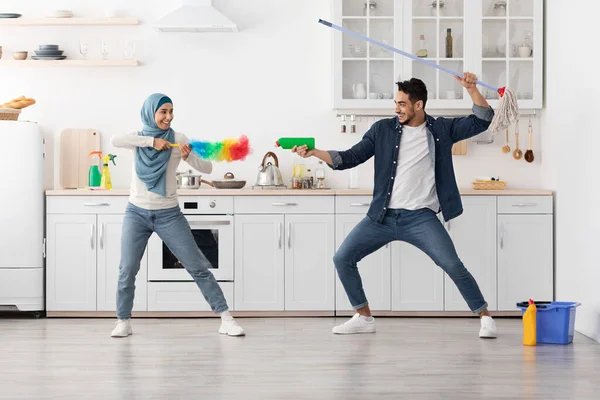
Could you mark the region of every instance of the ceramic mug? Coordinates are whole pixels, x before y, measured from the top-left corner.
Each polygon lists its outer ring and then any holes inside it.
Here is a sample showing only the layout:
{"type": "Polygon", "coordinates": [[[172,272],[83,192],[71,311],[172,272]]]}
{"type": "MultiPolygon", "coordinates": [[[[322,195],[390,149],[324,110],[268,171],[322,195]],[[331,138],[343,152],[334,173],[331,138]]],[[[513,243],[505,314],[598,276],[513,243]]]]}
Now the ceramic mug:
{"type": "Polygon", "coordinates": [[[518,52],[520,57],[524,58],[532,56],[531,55],[531,47],[527,46],[523,46],[518,48],[518,52]]]}

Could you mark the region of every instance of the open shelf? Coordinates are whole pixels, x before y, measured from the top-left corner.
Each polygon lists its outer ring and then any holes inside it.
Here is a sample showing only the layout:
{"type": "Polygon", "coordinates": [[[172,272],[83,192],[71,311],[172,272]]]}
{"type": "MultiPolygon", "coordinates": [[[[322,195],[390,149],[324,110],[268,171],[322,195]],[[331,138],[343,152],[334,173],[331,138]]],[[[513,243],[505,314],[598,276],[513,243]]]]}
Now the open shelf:
{"type": "Polygon", "coordinates": [[[139,25],[139,19],[128,17],[122,17],[120,18],[12,18],[0,19],[0,26],[116,26],[139,25]]]}
{"type": "Polygon", "coordinates": [[[13,67],[135,67],[139,66],[139,60],[60,60],[27,60],[4,60],[0,61],[0,66],[13,67]]]}

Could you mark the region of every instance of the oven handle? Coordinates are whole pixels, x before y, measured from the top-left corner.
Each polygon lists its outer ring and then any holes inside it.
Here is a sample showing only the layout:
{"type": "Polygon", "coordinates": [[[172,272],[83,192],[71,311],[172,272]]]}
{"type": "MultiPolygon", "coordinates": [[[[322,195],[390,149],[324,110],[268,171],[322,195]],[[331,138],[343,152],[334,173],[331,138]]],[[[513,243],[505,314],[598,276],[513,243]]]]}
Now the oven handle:
{"type": "Polygon", "coordinates": [[[197,226],[203,226],[222,225],[230,225],[232,221],[188,221],[190,227],[197,226]]]}

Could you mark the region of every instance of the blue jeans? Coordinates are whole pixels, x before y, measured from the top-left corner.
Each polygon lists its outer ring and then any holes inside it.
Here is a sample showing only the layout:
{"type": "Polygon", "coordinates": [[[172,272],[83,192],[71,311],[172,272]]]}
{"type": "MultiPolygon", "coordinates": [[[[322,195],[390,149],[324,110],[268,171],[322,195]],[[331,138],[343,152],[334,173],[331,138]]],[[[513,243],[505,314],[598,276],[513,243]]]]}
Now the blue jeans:
{"type": "Polygon", "coordinates": [[[158,210],[148,210],[137,207],[130,203],[127,207],[123,223],[121,242],[121,261],[119,267],[119,276],[117,296],[117,318],[122,319],[130,318],[133,305],[135,286],[135,279],[140,267],[140,263],[151,234],[155,232],[182,264],[194,280],[213,311],[219,313],[228,310],[226,300],[218,283],[209,269],[211,265],[195,242],[189,225],[178,206],[170,209],[158,210]]]}
{"type": "Polygon", "coordinates": [[[451,238],[434,212],[428,208],[414,211],[401,209],[397,210],[390,210],[386,214],[382,223],[375,222],[367,216],[351,231],[338,250],[334,257],[334,263],[349,300],[354,309],[362,308],[368,304],[357,265],[359,261],[388,243],[395,240],[403,241],[411,244],[423,251],[439,266],[448,274],[455,284],[471,310],[475,313],[485,310],[488,306],[474,278],[464,266],[457,254],[451,238]]]}

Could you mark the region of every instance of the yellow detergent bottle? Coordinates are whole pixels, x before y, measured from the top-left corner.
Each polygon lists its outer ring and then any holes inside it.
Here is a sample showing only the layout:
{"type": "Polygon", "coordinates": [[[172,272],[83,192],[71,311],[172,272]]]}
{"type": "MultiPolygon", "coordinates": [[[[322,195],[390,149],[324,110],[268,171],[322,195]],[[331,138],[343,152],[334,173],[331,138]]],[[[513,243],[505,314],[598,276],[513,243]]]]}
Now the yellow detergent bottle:
{"type": "Polygon", "coordinates": [[[114,163],[112,164],[116,166],[114,159],[115,157],[116,159],[116,155],[109,154],[102,157],[103,163],[103,167],[101,181],[101,187],[111,191],[112,187],[112,183],[110,173],[108,166],[108,162],[111,161],[114,163]]]}
{"type": "Polygon", "coordinates": [[[536,319],[537,309],[535,304],[533,300],[529,299],[529,305],[524,314],[523,315],[523,325],[524,329],[523,338],[523,344],[527,346],[536,346],[536,319]]]}

